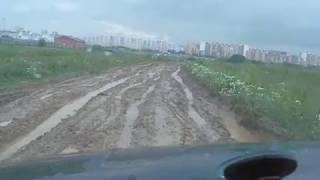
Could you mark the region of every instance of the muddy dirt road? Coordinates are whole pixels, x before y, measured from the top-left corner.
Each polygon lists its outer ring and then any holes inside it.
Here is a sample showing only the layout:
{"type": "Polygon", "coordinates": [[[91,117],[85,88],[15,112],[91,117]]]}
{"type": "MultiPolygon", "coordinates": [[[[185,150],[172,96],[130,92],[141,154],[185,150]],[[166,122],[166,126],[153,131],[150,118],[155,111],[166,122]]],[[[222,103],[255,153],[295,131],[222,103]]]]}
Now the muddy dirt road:
{"type": "Polygon", "coordinates": [[[76,78],[61,82],[45,85],[32,89],[26,89],[16,93],[6,94],[0,94],[0,161],[18,161],[62,154],[102,151],[115,148],[131,148],[145,146],[157,146],[195,144],[220,143],[237,141],[242,142],[255,142],[260,140],[254,135],[238,125],[235,114],[209,96],[207,92],[191,80],[179,65],[149,64],[115,69],[106,74],[95,77],[76,78]]]}

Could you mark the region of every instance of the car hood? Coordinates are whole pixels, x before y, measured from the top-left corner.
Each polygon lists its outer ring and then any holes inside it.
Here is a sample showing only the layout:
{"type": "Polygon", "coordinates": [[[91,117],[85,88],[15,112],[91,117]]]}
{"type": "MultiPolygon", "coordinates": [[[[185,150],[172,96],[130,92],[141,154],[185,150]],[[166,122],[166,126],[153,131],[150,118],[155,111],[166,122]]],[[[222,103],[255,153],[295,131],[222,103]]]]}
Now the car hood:
{"type": "Polygon", "coordinates": [[[190,180],[223,179],[223,170],[225,163],[237,157],[243,157],[247,155],[263,153],[265,154],[272,153],[277,153],[288,154],[296,159],[298,163],[297,170],[291,175],[285,178],[290,180],[301,179],[315,179],[315,177],[320,177],[320,173],[318,170],[318,162],[320,162],[320,147],[319,143],[296,143],[275,144],[238,144],[216,145],[189,146],[177,147],[148,147],[133,149],[117,149],[102,153],[90,154],[77,154],[52,158],[44,160],[31,161],[18,164],[4,165],[0,166],[0,179],[10,179],[14,180],[33,179],[46,179],[50,180],[61,179],[90,179],[94,180],[103,179],[126,180],[153,179],[158,180],[171,179],[190,180]]]}

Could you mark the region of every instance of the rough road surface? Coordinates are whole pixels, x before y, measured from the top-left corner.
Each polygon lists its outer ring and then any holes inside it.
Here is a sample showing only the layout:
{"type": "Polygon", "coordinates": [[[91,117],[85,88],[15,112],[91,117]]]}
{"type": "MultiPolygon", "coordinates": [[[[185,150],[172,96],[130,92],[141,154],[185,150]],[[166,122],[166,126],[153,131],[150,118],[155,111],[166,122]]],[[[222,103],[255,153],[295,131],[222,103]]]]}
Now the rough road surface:
{"type": "Polygon", "coordinates": [[[145,146],[157,146],[218,143],[237,141],[244,142],[255,142],[260,140],[254,135],[238,125],[235,114],[209,96],[207,92],[189,78],[179,65],[169,64],[148,64],[116,69],[106,74],[95,77],[76,78],[61,82],[49,84],[34,88],[27,88],[11,94],[0,94],[0,162],[7,161],[11,162],[64,154],[102,151],[115,148],[131,148],[145,146]]]}

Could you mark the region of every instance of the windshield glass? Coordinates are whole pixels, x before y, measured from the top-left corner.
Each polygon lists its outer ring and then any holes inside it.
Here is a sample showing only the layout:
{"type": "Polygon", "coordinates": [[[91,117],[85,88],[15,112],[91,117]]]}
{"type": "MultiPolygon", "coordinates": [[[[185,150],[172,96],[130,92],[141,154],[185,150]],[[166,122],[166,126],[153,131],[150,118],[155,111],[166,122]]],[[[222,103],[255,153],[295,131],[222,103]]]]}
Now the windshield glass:
{"type": "Polygon", "coordinates": [[[194,1],[190,0],[125,0],[109,1],[93,0],[89,1],[59,0],[2,0],[0,9],[0,164],[71,154],[101,152],[119,148],[130,148],[216,144],[260,143],[319,140],[320,134],[320,51],[319,28],[318,21],[320,14],[317,8],[320,4],[316,1],[301,1],[211,0],[194,1]]]}

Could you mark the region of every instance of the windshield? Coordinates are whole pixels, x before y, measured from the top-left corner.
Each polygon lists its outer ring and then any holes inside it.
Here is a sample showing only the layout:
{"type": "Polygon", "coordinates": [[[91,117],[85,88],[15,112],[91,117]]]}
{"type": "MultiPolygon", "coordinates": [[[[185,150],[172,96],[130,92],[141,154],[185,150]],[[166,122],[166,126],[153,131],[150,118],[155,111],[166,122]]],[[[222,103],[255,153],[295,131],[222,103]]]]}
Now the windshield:
{"type": "Polygon", "coordinates": [[[318,20],[320,15],[317,8],[320,4],[315,1],[298,1],[214,0],[188,1],[176,0],[128,0],[106,1],[95,0],[87,1],[60,0],[56,1],[44,0],[3,0],[0,9],[0,164],[71,154],[102,152],[120,148],[127,149],[133,148],[214,144],[263,143],[319,140],[320,134],[320,68],[319,30],[318,20]]]}

